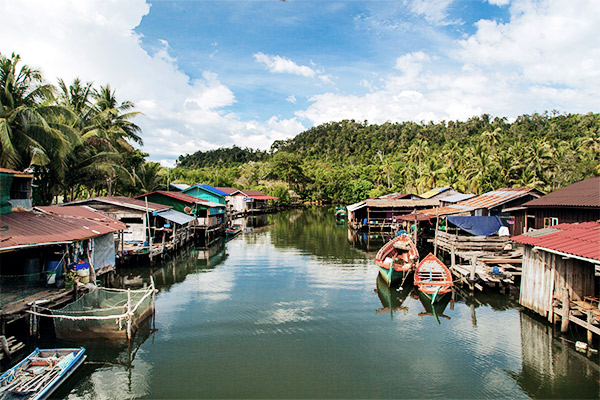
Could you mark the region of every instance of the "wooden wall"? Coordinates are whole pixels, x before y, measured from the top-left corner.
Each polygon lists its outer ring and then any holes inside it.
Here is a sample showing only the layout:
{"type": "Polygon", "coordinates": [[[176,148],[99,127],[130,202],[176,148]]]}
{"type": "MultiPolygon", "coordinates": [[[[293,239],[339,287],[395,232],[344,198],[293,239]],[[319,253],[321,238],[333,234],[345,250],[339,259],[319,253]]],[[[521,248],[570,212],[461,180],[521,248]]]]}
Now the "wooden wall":
{"type": "Polygon", "coordinates": [[[593,264],[587,262],[569,258],[565,259],[561,256],[540,250],[534,253],[532,246],[525,246],[523,258],[523,267],[519,303],[547,318],[552,309],[553,297],[562,298],[564,292],[568,291],[571,300],[582,300],[586,296],[593,296],[595,282],[594,277],[595,269],[593,264]]]}
{"type": "Polygon", "coordinates": [[[539,229],[544,228],[544,218],[549,217],[557,218],[559,223],[573,223],[593,221],[600,219],[600,209],[589,209],[567,208],[548,208],[540,209],[532,208],[527,211],[527,215],[535,215],[535,227],[530,228],[539,229]]]}

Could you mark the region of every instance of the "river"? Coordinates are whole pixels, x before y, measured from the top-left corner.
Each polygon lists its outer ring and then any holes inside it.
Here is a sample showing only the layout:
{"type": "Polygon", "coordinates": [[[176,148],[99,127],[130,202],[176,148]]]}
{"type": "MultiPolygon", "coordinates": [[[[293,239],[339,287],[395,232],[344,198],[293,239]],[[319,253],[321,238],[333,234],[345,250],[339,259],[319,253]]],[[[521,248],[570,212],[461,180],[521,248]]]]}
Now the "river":
{"type": "MultiPolygon", "coordinates": [[[[412,287],[387,289],[378,279],[373,259],[376,248],[363,237],[351,241],[346,226],[335,224],[333,209],[316,208],[281,212],[251,222],[258,228],[245,232],[228,242],[219,241],[209,248],[190,247],[179,254],[155,265],[119,269],[119,281],[125,285],[147,284],[151,273],[158,287],[155,319],[148,322],[131,345],[93,341],[77,342],[87,347],[88,361],[55,394],[56,398],[80,399],[171,398],[572,398],[599,398],[599,358],[575,352],[573,343],[559,339],[545,322],[519,309],[516,297],[492,292],[458,295],[442,309],[427,310],[412,287]]],[[[48,338],[49,345],[69,345],[48,338]]],[[[580,338],[566,336],[571,342],[580,338]]]]}

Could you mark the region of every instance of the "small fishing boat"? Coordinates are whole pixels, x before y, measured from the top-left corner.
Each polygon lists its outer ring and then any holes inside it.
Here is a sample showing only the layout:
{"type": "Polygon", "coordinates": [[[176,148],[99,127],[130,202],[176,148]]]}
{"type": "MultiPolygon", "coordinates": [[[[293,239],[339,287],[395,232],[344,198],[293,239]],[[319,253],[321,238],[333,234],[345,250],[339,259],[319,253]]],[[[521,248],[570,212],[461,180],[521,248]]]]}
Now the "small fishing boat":
{"type": "Polygon", "coordinates": [[[232,225],[231,227],[226,229],[225,233],[227,238],[232,238],[242,232],[242,226],[240,225],[232,225]]]}
{"type": "Polygon", "coordinates": [[[83,363],[86,357],[84,347],[79,348],[37,349],[23,360],[0,376],[0,399],[4,400],[13,399],[33,400],[46,399],[83,363]]]}
{"type": "Polygon", "coordinates": [[[379,268],[379,272],[389,287],[396,281],[400,279],[405,280],[413,271],[419,259],[418,251],[410,236],[406,234],[400,234],[382,246],[375,257],[375,261],[379,268]]]}
{"type": "Polygon", "coordinates": [[[346,214],[345,208],[341,206],[337,206],[336,209],[335,216],[337,220],[341,220],[345,218],[346,214]]]}
{"type": "Polygon", "coordinates": [[[448,268],[434,255],[429,253],[419,264],[416,268],[414,281],[414,285],[418,286],[419,291],[426,295],[432,304],[434,304],[442,299],[443,295],[451,292],[453,284],[452,274],[448,268]]]}

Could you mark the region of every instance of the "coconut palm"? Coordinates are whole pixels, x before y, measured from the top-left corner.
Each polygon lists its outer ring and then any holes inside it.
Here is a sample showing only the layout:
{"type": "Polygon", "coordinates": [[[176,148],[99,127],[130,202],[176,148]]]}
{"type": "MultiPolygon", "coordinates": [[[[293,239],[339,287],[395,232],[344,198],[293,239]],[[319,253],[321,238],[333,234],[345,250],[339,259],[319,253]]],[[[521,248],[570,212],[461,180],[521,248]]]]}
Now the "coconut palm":
{"type": "Polygon", "coordinates": [[[21,170],[31,166],[44,166],[51,162],[60,162],[68,150],[69,145],[68,138],[69,130],[67,126],[60,124],[64,119],[65,110],[52,104],[54,87],[44,82],[40,71],[23,65],[19,68],[20,56],[13,53],[10,58],[0,55],[0,165],[4,167],[21,170]],[[51,150],[55,157],[50,157],[51,150]]]}

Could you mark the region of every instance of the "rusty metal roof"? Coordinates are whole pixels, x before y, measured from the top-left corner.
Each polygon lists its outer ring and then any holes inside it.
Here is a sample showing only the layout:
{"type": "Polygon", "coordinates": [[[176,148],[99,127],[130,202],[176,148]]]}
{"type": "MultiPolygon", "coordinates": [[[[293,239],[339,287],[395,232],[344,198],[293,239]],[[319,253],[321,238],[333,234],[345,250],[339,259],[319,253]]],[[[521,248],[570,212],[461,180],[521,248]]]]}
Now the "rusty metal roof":
{"type": "Polygon", "coordinates": [[[593,177],[565,187],[541,197],[530,201],[524,204],[524,206],[531,207],[589,207],[600,208],[600,177],[593,177]]]}
{"type": "MultiPolygon", "coordinates": [[[[59,215],[37,211],[27,211],[15,212],[0,216],[0,225],[8,228],[0,231],[0,252],[15,250],[28,247],[32,247],[64,243],[91,238],[125,229],[126,225],[112,219],[100,213],[88,210],[69,210],[74,215],[59,215]],[[89,213],[94,213],[94,219],[90,219],[83,216],[93,216],[89,213]]],[[[50,207],[51,211],[56,207],[50,207]]]]}
{"type": "Polygon", "coordinates": [[[547,234],[541,235],[539,231],[535,231],[510,238],[516,242],[529,245],[562,253],[600,262],[600,221],[596,222],[587,222],[576,224],[559,224],[552,227],[547,234]]]}
{"type": "Polygon", "coordinates": [[[448,215],[466,212],[470,212],[479,209],[491,209],[527,195],[539,196],[542,194],[538,190],[531,188],[504,188],[496,190],[459,202],[454,205],[439,208],[439,210],[433,209],[422,210],[421,213],[432,215],[448,215]]]}
{"type": "MultiPolygon", "coordinates": [[[[97,197],[61,204],[61,206],[78,205],[83,205],[95,202],[99,202],[137,210],[146,211],[146,202],[143,200],[135,199],[123,196],[112,196],[108,197],[97,197]]],[[[147,202],[148,211],[156,211],[173,208],[170,206],[151,202],[147,202]]]]}
{"type": "Polygon", "coordinates": [[[112,226],[119,229],[116,230],[126,229],[127,225],[112,217],[102,212],[87,206],[43,206],[41,207],[35,207],[35,209],[48,214],[56,215],[78,219],[83,219],[93,221],[108,226],[112,226]]]}
{"type": "Polygon", "coordinates": [[[400,193],[396,192],[398,193],[394,193],[383,195],[384,196],[379,196],[378,199],[393,200],[406,199],[411,197],[412,195],[409,193],[400,193]]]}

